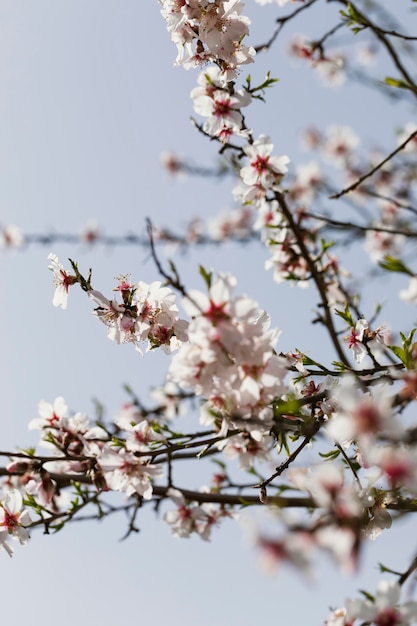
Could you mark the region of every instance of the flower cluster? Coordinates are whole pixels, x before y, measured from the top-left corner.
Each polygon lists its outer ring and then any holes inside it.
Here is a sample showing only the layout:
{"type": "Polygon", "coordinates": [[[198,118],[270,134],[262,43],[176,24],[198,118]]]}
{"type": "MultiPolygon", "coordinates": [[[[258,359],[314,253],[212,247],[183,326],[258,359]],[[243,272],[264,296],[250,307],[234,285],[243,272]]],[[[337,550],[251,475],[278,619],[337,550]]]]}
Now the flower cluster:
{"type": "Polygon", "coordinates": [[[121,302],[114,298],[108,299],[100,292],[91,288],[91,284],[79,275],[71,275],[66,272],[56,256],[51,253],[48,258],[51,262],[50,268],[54,273],[53,283],[56,288],[52,303],[65,309],[67,305],[69,286],[81,281],[91,300],[97,305],[94,310],[95,316],[108,327],[108,338],[117,343],[133,343],[136,349],[141,353],[140,343],[147,342],[147,351],[159,347],[168,354],[177,349],[182,341],[186,340],[187,321],[179,319],[178,310],[175,301],[175,295],[171,289],[162,286],[160,281],[156,281],[150,284],[144,282],[130,283],[127,276],[119,276],[117,286],[113,289],[121,295],[121,302]]]}
{"type": "Polygon", "coordinates": [[[221,69],[224,82],[232,81],[236,76],[236,70],[243,64],[251,63],[255,54],[254,49],[243,44],[242,40],[248,35],[250,20],[242,15],[243,3],[237,0],[171,0],[159,0],[163,7],[161,13],[166,21],[172,41],[176,44],[178,52],[176,63],[182,65],[187,69],[197,67],[210,62],[215,62],[221,69]]]}
{"type": "Polygon", "coordinates": [[[119,276],[119,285],[114,289],[121,294],[122,302],[118,302],[116,299],[108,300],[102,293],[95,290],[90,290],[88,295],[97,305],[94,311],[95,315],[108,327],[108,337],[117,343],[133,343],[138,351],[141,352],[140,343],[147,342],[147,351],[159,346],[168,354],[179,347],[181,341],[186,340],[186,334],[187,322],[178,318],[178,309],[175,303],[175,295],[168,287],[162,287],[160,280],[149,284],[142,282],[131,284],[125,276],[119,276]]]}
{"type": "Polygon", "coordinates": [[[178,489],[170,488],[168,491],[169,498],[173,501],[177,508],[166,512],[163,519],[170,525],[173,535],[178,538],[188,538],[195,532],[202,540],[209,541],[212,527],[216,526],[221,518],[237,517],[223,506],[217,507],[206,503],[201,505],[195,502],[188,502],[182,493],[178,489]]]}
{"type": "Polygon", "coordinates": [[[63,398],[58,396],[52,404],[41,400],[38,409],[40,417],[31,421],[28,427],[42,431],[40,445],[47,448],[50,454],[39,472],[39,464],[36,459],[15,460],[8,466],[8,470],[20,476],[19,483],[42,505],[56,510],[60,510],[59,491],[59,475],[88,475],[98,491],[111,490],[124,492],[129,496],[135,493],[149,500],[152,495],[152,480],[163,475],[162,467],[150,463],[151,451],[166,441],[154,427],[154,422],[149,420],[131,405],[123,409],[115,418],[116,437],[99,425],[91,425],[89,418],[81,412],[71,415],[63,398]]]}
{"type": "Polygon", "coordinates": [[[182,304],[192,318],[188,330],[188,340],[173,358],[169,376],[184,389],[190,389],[207,399],[202,416],[203,423],[223,422],[223,432],[239,423],[249,431],[267,430],[270,425],[272,414],[271,403],[285,388],[283,381],[286,371],[286,360],[275,355],[273,348],[280,332],[269,329],[269,317],[258,309],[257,304],[246,296],[231,296],[237,281],[229,274],[219,274],[212,282],[207,295],[197,291],[190,291],[182,304]]]}

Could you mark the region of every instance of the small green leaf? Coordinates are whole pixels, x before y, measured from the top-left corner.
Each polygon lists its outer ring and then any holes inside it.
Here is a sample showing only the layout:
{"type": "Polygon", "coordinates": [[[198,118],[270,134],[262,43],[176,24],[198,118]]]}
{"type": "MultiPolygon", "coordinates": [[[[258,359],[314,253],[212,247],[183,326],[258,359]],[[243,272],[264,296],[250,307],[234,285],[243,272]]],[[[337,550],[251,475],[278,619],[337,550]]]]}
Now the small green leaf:
{"type": "Polygon", "coordinates": [[[348,307],[348,305],[346,305],[343,311],[338,310],[336,309],[335,311],[336,315],[340,316],[348,325],[350,327],[354,327],[355,323],[348,307]]]}
{"type": "Polygon", "coordinates": [[[413,90],[412,86],[408,83],[405,81],[391,77],[385,77],[384,82],[386,84],[393,87],[402,89],[413,90]]]}
{"type": "MultiPolygon", "coordinates": [[[[396,575],[400,575],[400,573],[384,565],[380,562],[379,561],[378,566],[379,568],[381,573],[388,573],[396,575]]],[[[413,1],[417,1],[417,0],[413,0],[413,1]]]]}
{"type": "Polygon", "coordinates": [[[410,276],[414,276],[414,274],[401,260],[391,256],[387,255],[379,262],[379,266],[383,269],[387,271],[395,272],[404,273],[410,276]]]}
{"type": "Polygon", "coordinates": [[[363,16],[356,9],[351,3],[348,3],[348,9],[349,17],[353,20],[361,24],[363,20],[363,16]]]}
{"type": "Polygon", "coordinates": [[[366,591],[361,589],[361,590],[358,591],[368,600],[373,603],[375,602],[375,599],[373,595],[366,591]]]}
{"type": "Polygon", "coordinates": [[[398,346],[387,346],[400,360],[405,366],[409,370],[414,369],[415,363],[413,357],[413,339],[416,329],[412,329],[407,337],[401,331],[400,334],[403,343],[402,347],[398,346]]]}
{"type": "Polygon", "coordinates": [[[324,253],[335,245],[335,242],[333,241],[326,241],[323,239],[321,239],[322,252],[324,253]]]}
{"type": "Polygon", "coordinates": [[[337,370],[341,372],[348,371],[349,369],[344,363],[337,361],[333,361],[332,364],[337,370]]]}
{"type": "Polygon", "coordinates": [[[204,280],[208,289],[210,289],[212,280],[212,272],[208,272],[201,264],[199,267],[199,272],[202,277],[204,280]]]}
{"type": "Polygon", "coordinates": [[[340,454],[340,450],[338,449],[334,449],[326,453],[323,453],[319,452],[319,456],[328,460],[332,460],[337,458],[340,454]]]}

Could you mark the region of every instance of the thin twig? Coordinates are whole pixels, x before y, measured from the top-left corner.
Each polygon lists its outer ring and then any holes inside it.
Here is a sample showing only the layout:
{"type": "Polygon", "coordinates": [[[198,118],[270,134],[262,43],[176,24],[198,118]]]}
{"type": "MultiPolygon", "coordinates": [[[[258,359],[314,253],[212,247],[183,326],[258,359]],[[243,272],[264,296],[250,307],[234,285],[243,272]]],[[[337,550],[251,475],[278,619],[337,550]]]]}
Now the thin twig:
{"type": "Polygon", "coordinates": [[[292,13],[277,19],[276,22],[278,25],[270,38],[266,43],[254,47],[256,52],[266,52],[272,45],[274,43],[285,24],[285,23],[293,18],[299,13],[305,10],[315,3],[318,0],[310,0],[310,1],[294,10],[292,13]]]}
{"type": "Polygon", "coordinates": [[[417,136],[417,131],[414,131],[410,136],[384,159],[368,172],[355,181],[353,184],[339,192],[330,196],[329,195],[329,199],[337,199],[349,192],[355,189],[365,180],[371,176],[390,160],[398,153],[405,148],[406,145],[417,136]]]}

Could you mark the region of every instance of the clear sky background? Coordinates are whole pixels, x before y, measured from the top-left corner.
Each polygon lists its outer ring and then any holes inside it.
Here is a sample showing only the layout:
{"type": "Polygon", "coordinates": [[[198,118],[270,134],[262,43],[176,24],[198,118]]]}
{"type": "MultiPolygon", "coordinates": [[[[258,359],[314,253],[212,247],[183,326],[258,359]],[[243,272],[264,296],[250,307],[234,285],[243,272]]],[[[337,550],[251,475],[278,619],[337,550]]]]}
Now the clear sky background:
{"type": "MultiPolygon", "coordinates": [[[[232,206],[232,180],[171,180],[160,166],[160,152],[170,148],[206,166],[216,162],[216,147],[197,133],[188,120],[193,113],[189,95],[198,75],[173,66],[175,54],[156,0],[0,0],[0,224],[17,224],[26,233],[81,232],[89,219],[95,218],[104,234],[145,233],[145,217],[179,230],[194,216],[209,218],[232,206]]],[[[316,586],[309,586],[285,568],[275,578],[264,575],[242,527],[230,521],[214,532],[209,545],[197,539],[178,541],[171,536],[168,527],[148,508],[140,518],[141,534],[119,542],[127,527],[122,515],[100,523],[75,523],[52,538],[35,531],[28,546],[17,546],[12,560],[0,552],[3,598],[2,619],[13,626],[27,621],[33,626],[132,623],[214,626],[268,624],[322,624],[330,604],[337,605],[362,586],[372,590],[379,577],[374,564],[379,560],[401,570],[407,566],[407,555],[397,554],[405,526],[380,538],[365,551],[367,567],[352,579],[334,571],[324,559],[320,564],[316,586]]],[[[60,245],[1,253],[0,352],[2,411],[0,448],[4,450],[36,443],[36,434],[27,431],[27,423],[37,415],[37,402],[62,395],[74,411],[92,412],[94,397],[105,405],[109,419],[126,400],[122,385],[127,383],[144,398],[149,387],[162,383],[169,360],[163,355],[151,354],[141,359],[131,346],[117,346],[106,339],[105,328],[90,314],[91,304],[79,290],[71,292],[67,312],[52,307],[51,273],[47,269],[49,252],[78,260],[81,269],[93,268],[93,286],[109,295],[117,275],[130,272],[133,280],[153,281],[159,277],[146,249],[60,245]]],[[[411,108],[395,105],[355,86],[344,89],[323,89],[314,73],[283,55],[292,32],[320,35],[333,22],[327,15],[333,9],[324,2],[285,32],[270,53],[250,68],[254,81],[262,79],[269,68],[281,81],[268,94],[267,105],[256,103],[248,109],[248,124],[257,133],[271,134],[277,153],[289,155],[294,162],[311,159],[300,151],[301,130],[312,123],[325,127],[332,123],[352,126],[367,141],[389,148],[396,144],[393,129],[412,119],[411,108]]],[[[196,265],[236,273],[240,291],[248,293],[272,314],[273,324],[283,329],[280,349],[328,350],[318,329],[309,325],[315,293],[277,284],[262,270],[266,254],[260,245],[228,245],[221,249],[200,248],[174,257],[182,277],[189,287],[201,287],[196,265]]],[[[245,11],[253,20],[251,44],[267,40],[279,8],[263,8],[248,0],[245,11]]],[[[387,318],[395,322],[395,307],[384,290],[387,318]]],[[[365,263],[366,256],[359,248],[356,264],[365,263]]],[[[408,308],[404,314],[412,321],[414,313],[408,308]]],[[[369,304],[376,296],[369,292],[369,304]]]]}

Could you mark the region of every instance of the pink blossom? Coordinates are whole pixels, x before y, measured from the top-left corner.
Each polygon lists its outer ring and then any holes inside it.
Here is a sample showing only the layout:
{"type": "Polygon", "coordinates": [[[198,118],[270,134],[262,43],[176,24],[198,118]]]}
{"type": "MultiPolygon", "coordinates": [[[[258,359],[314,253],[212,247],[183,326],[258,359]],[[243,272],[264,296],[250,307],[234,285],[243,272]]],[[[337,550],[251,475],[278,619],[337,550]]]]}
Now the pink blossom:
{"type": "Polygon", "coordinates": [[[162,467],[158,465],[153,465],[147,462],[144,457],[138,457],[122,448],[118,451],[108,446],[106,446],[98,458],[97,462],[103,472],[108,487],[113,490],[124,492],[129,496],[135,493],[139,494],[146,500],[151,499],[153,490],[151,479],[161,477],[163,473],[162,467]]]}
{"type": "Polygon", "coordinates": [[[29,539],[29,534],[25,527],[31,523],[31,518],[26,510],[22,510],[23,500],[21,493],[16,489],[9,489],[0,503],[0,548],[4,548],[8,552],[9,556],[12,556],[13,551],[7,542],[10,537],[16,538],[23,546],[29,539]]]}
{"type": "Polygon", "coordinates": [[[69,287],[76,282],[76,277],[68,274],[63,268],[62,264],[58,260],[57,256],[51,253],[47,256],[51,263],[48,267],[53,273],[53,285],[56,287],[53,299],[53,306],[59,306],[63,309],[67,309],[67,304],[69,287]]]}
{"type": "Polygon", "coordinates": [[[355,327],[350,329],[349,335],[344,338],[349,348],[353,351],[355,360],[359,363],[361,363],[363,359],[367,354],[367,352],[364,342],[363,344],[364,334],[369,328],[369,323],[364,319],[359,319],[356,323],[355,327]]]}
{"type": "Polygon", "coordinates": [[[252,186],[259,184],[265,189],[273,188],[279,183],[283,176],[287,171],[287,165],[290,159],[286,156],[271,156],[273,145],[269,137],[262,135],[254,143],[245,146],[244,151],[249,159],[249,164],[240,170],[240,175],[245,185],[252,186]]]}

